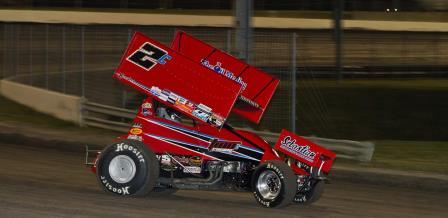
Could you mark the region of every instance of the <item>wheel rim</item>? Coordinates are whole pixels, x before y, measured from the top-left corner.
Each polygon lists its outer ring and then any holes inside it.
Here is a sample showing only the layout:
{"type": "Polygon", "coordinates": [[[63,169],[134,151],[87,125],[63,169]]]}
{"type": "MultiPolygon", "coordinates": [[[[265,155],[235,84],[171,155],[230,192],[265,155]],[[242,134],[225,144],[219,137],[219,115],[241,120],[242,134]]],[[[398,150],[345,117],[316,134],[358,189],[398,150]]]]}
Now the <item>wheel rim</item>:
{"type": "Polygon", "coordinates": [[[266,170],[259,175],[256,186],[258,191],[263,198],[268,200],[272,200],[276,198],[279,194],[281,189],[281,182],[279,176],[274,172],[270,170],[266,170]]]}
{"type": "Polygon", "coordinates": [[[117,182],[118,183],[126,183],[130,181],[134,178],[136,171],[136,167],[135,163],[132,158],[129,157],[125,155],[120,155],[115,157],[111,160],[111,161],[109,165],[109,174],[113,181],[117,182]]]}

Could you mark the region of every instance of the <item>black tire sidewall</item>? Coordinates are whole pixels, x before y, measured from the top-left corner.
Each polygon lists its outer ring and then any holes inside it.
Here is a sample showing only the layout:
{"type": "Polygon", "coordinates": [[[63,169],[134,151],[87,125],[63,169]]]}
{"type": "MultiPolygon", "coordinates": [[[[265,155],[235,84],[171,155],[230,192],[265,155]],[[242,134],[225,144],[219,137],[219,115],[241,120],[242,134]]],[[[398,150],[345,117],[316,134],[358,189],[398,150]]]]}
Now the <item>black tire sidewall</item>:
{"type": "Polygon", "coordinates": [[[296,188],[294,184],[296,180],[294,179],[295,175],[285,163],[278,161],[268,161],[256,169],[252,176],[252,191],[257,202],[263,206],[271,208],[272,207],[282,207],[287,205],[292,202],[296,188]],[[281,184],[281,188],[280,192],[277,197],[271,200],[267,199],[264,199],[257,189],[256,185],[258,178],[262,172],[267,170],[272,171],[280,178],[281,184]]]}
{"type": "Polygon", "coordinates": [[[306,192],[302,193],[297,193],[295,197],[294,198],[294,202],[298,204],[304,205],[308,205],[317,201],[321,196],[323,192],[325,184],[325,182],[321,180],[316,180],[318,181],[313,181],[312,188],[306,192]]]}
{"type": "Polygon", "coordinates": [[[156,167],[152,158],[153,153],[149,151],[145,145],[139,142],[131,140],[127,140],[123,141],[117,142],[107,147],[100,155],[97,164],[97,178],[100,185],[106,192],[119,195],[139,195],[144,189],[148,189],[147,185],[151,187],[151,180],[155,180],[154,175],[150,175],[151,168],[156,167]],[[113,158],[120,155],[124,155],[130,158],[135,162],[136,170],[134,177],[128,183],[116,183],[111,177],[109,173],[109,164],[113,158]]]}

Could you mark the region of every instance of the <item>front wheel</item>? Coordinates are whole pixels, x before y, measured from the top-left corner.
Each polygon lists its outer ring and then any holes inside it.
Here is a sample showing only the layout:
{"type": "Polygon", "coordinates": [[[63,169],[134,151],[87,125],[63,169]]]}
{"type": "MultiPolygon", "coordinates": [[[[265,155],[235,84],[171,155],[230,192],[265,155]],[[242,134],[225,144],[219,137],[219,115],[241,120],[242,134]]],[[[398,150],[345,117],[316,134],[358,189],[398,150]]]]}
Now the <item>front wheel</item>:
{"type": "Polygon", "coordinates": [[[149,193],[154,187],[159,175],[159,165],[155,155],[148,147],[139,141],[131,140],[123,140],[125,141],[118,142],[106,147],[100,155],[97,162],[97,178],[100,185],[105,192],[121,195],[143,196],[149,193]]]}
{"type": "Polygon", "coordinates": [[[255,198],[258,203],[265,207],[271,208],[274,207],[282,207],[286,206],[291,203],[295,195],[297,187],[296,177],[292,170],[284,162],[278,161],[267,161],[256,169],[252,177],[252,190],[255,198]]]}

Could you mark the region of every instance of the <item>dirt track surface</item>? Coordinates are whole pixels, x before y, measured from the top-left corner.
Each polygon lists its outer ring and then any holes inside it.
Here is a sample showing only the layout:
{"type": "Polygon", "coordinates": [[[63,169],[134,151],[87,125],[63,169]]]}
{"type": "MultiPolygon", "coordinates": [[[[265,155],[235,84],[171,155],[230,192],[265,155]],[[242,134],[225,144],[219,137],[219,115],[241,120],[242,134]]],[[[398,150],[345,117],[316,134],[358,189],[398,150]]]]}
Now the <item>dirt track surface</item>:
{"type": "Polygon", "coordinates": [[[346,183],[335,181],[328,185],[322,199],[312,206],[301,206],[293,205],[279,210],[275,209],[265,209],[258,206],[253,199],[250,193],[200,191],[182,191],[169,195],[155,195],[142,198],[122,198],[104,193],[97,185],[95,177],[83,164],[83,153],[58,151],[8,144],[0,144],[0,217],[294,217],[444,217],[448,212],[446,205],[448,198],[445,193],[425,192],[402,188],[395,188],[358,184],[346,183]]]}

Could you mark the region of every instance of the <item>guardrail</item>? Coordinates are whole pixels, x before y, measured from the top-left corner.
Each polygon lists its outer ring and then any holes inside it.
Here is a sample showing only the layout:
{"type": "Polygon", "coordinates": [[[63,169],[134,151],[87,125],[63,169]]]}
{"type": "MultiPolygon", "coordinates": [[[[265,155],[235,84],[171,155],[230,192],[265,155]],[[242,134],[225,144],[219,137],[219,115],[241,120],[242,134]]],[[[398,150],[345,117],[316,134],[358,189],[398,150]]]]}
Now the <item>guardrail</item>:
{"type": "MultiPolygon", "coordinates": [[[[130,110],[86,101],[83,107],[83,124],[89,126],[97,127],[122,132],[127,132],[131,125],[132,121],[136,115],[137,111],[130,110]]],[[[375,145],[371,142],[363,142],[347,140],[320,138],[314,136],[304,137],[313,142],[333,151],[341,158],[367,162],[371,161],[374,151],[375,145]]],[[[241,128],[241,129],[250,131],[257,134],[271,144],[275,143],[278,139],[279,133],[267,132],[241,128]]]]}
{"type": "Polygon", "coordinates": [[[83,124],[84,125],[95,127],[117,131],[122,132],[126,132],[128,131],[132,121],[136,115],[136,111],[105,105],[91,102],[88,101],[84,103],[82,110],[83,124]]]}

